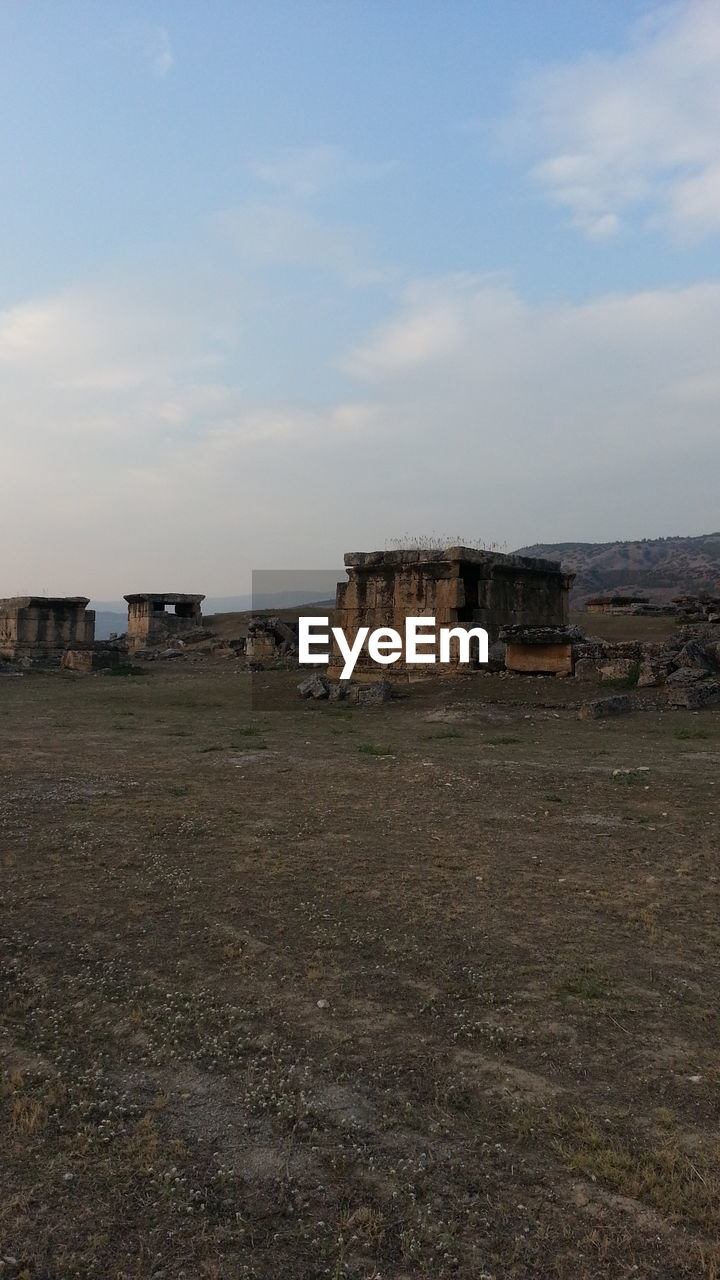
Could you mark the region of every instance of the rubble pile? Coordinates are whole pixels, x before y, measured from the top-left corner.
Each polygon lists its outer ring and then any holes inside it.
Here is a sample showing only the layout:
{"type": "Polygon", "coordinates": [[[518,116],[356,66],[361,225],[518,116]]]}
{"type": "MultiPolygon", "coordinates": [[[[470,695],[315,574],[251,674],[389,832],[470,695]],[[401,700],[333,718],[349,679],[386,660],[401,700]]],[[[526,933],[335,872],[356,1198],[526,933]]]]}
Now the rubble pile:
{"type": "Polygon", "coordinates": [[[245,648],[245,652],[250,669],[261,669],[266,662],[287,661],[298,656],[298,624],[286,622],[276,616],[261,616],[252,619],[249,624],[245,648]]]}

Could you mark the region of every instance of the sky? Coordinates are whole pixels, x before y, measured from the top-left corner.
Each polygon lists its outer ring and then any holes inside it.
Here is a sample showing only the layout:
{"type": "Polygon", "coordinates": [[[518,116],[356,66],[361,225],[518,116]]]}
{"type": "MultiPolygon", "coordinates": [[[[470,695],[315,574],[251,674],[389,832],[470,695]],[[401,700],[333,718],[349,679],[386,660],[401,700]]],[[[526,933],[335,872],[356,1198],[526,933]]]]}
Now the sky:
{"type": "Polygon", "coordinates": [[[130,0],[100,6],[96,0],[4,0],[0,7],[0,491],[5,530],[0,596],[45,591],[106,599],[141,590],[246,592],[252,569],[333,567],[346,551],[379,549],[423,536],[515,547],[533,543],[700,534],[720,528],[720,0],[502,0],[130,0]]]}

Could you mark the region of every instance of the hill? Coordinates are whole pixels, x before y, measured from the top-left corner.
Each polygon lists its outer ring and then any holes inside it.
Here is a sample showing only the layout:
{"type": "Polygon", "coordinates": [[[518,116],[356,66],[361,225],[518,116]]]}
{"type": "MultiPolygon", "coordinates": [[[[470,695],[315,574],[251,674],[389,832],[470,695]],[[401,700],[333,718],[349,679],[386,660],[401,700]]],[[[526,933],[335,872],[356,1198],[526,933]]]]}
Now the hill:
{"type": "Polygon", "coordinates": [[[641,593],[658,602],[665,602],[680,594],[692,594],[703,591],[716,592],[720,589],[720,532],[693,537],[673,537],[602,543],[573,542],[527,546],[519,549],[518,554],[560,560],[565,569],[576,574],[571,600],[577,608],[590,596],[610,592],[622,594],[641,593]]]}

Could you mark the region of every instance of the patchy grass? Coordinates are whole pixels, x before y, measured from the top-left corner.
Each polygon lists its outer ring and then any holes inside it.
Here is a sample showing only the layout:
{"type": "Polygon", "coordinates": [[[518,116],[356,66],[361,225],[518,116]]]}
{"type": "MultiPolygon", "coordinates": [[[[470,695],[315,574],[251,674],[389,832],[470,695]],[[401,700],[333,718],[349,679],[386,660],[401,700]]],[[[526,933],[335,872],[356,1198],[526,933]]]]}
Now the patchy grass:
{"type": "Polygon", "coordinates": [[[710,736],[709,732],[701,726],[687,725],[674,728],[671,735],[677,740],[707,740],[710,736]]]}
{"type": "Polygon", "coordinates": [[[250,738],[259,736],[262,731],[259,723],[255,722],[252,722],[235,727],[233,733],[234,738],[250,738]]]}
{"type": "Polygon", "coordinates": [[[596,971],[592,966],[582,965],[575,974],[569,974],[557,989],[559,995],[564,996],[569,995],[576,996],[584,1000],[605,1000],[611,997],[614,993],[606,975],[596,971]]]}
{"type": "Polygon", "coordinates": [[[587,690],[575,682],[491,677],[415,685],[387,708],[298,707],[296,672],[267,672],[262,714],[252,702],[250,680],[211,660],[152,666],[143,680],[65,680],[49,672],[2,683],[4,764],[0,833],[0,1242],[7,1280],[176,1280],[374,1278],[606,1280],[718,1280],[717,1094],[720,1066],[716,761],[712,750],[679,752],[675,732],[689,724],[716,738],[720,710],[690,716],[647,710],[598,728],[599,747],[574,713],[587,690]],[[612,771],[639,762],[638,785],[610,787],[612,771]],[[434,719],[451,697],[459,728],[434,719]],[[391,768],[369,768],[363,756],[393,757],[391,768]]]}
{"type": "Polygon", "coordinates": [[[661,1133],[654,1141],[646,1135],[628,1135],[617,1132],[614,1124],[600,1121],[584,1113],[579,1113],[569,1125],[565,1123],[568,1136],[554,1141],[554,1148],[569,1169],[604,1185],[621,1195],[651,1206],[667,1219],[679,1219],[716,1238],[720,1229],[720,1176],[716,1150],[688,1152],[683,1133],[661,1133]]]}

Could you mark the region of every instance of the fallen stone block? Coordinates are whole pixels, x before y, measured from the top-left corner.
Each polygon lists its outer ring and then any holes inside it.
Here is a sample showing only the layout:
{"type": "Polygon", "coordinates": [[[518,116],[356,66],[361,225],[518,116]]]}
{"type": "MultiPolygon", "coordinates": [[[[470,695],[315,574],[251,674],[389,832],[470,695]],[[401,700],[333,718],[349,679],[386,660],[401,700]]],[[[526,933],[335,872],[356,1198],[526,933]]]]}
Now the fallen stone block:
{"type": "Polygon", "coordinates": [[[338,681],[329,682],[329,700],[333,702],[340,702],[350,700],[348,696],[351,690],[355,686],[346,681],[338,681]]]}
{"type": "Polygon", "coordinates": [[[675,656],[675,663],[680,668],[697,669],[705,673],[709,672],[710,664],[704,646],[699,640],[694,639],[687,642],[675,656]]]}
{"type": "Polygon", "coordinates": [[[93,668],[93,655],[91,647],[82,649],[69,649],[64,652],[61,663],[61,667],[66,670],[70,670],[82,672],[91,672],[93,668]]]}
{"type": "Polygon", "coordinates": [[[633,661],[637,661],[641,659],[642,655],[642,643],[638,641],[611,641],[606,643],[605,648],[606,659],[610,662],[626,659],[633,661]]]}
{"type": "Polygon", "coordinates": [[[587,682],[591,681],[596,683],[600,678],[600,662],[591,658],[582,658],[575,661],[574,674],[576,679],[587,682]]]}
{"type": "Polygon", "coordinates": [[[673,686],[685,686],[705,680],[709,673],[708,669],[686,666],[673,670],[667,677],[666,684],[673,686]]]}
{"type": "Polygon", "coordinates": [[[667,699],[669,706],[676,708],[684,708],[694,710],[712,706],[720,705],[720,681],[710,681],[685,687],[679,685],[668,689],[667,699]]]}
{"type": "Polygon", "coordinates": [[[392,696],[392,683],[386,680],[379,680],[374,682],[360,686],[358,690],[358,701],[361,706],[376,706],[384,704],[390,700],[392,696]]]}
{"type": "Polygon", "coordinates": [[[660,686],[664,684],[670,673],[670,666],[667,662],[656,660],[647,660],[640,665],[637,684],[639,688],[660,686]]]}
{"type": "Polygon", "coordinates": [[[310,677],[303,681],[297,686],[297,690],[300,696],[305,699],[314,699],[318,700],[327,699],[329,695],[330,686],[328,681],[324,676],[316,675],[310,677]]]}
{"type": "Polygon", "coordinates": [[[611,697],[601,698],[583,704],[578,714],[580,719],[597,719],[630,713],[632,709],[632,703],[629,695],[619,695],[611,697]]]}
{"type": "Polygon", "coordinates": [[[628,680],[632,678],[637,670],[637,661],[631,658],[619,658],[600,666],[599,671],[601,681],[614,680],[628,680]]]}

